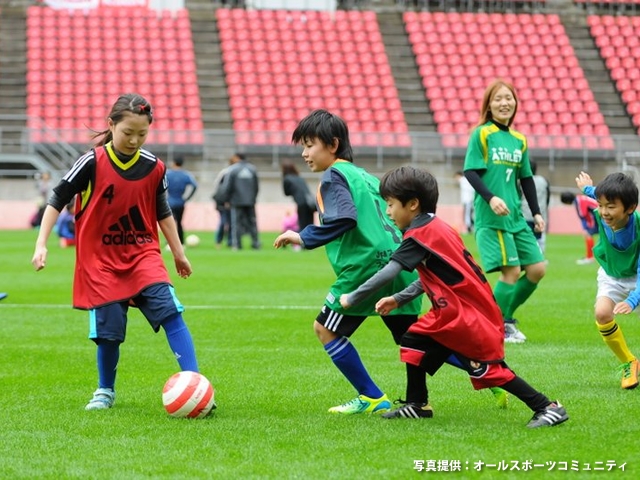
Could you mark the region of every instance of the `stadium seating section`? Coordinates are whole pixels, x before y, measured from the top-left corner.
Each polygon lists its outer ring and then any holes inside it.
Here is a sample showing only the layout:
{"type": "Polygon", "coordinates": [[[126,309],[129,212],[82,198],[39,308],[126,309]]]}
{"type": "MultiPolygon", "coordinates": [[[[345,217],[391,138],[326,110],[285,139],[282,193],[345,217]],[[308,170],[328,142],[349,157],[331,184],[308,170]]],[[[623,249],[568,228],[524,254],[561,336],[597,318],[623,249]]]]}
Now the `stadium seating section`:
{"type": "Polygon", "coordinates": [[[267,10],[218,9],[217,16],[223,62],[228,88],[231,112],[237,144],[290,144],[290,135],[298,121],[315,108],[326,108],[343,117],[349,125],[352,143],[356,146],[372,146],[401,147],[410,145],[408,129],[382,39],[375,13],[370,11],[338,11],[334,12],[267,10]]]}
{"type": "Polygon", "coordinates": [[[71,143],[86,144],[90,139],[87,127],[97,130],[106,128],[105,120],[118,95],[130,92],[140,93],[148,99],[154,108],[154,126],[148,139],[148,143],[169,144],[201,144],[203,140],[203,125],[190,22],[186,8],[170,14],[129,7],[105,7],[86,13],[81,11],[59,10],[34,5],[27,10],[27,114],[32,118],[30,126],[34,127],[32,141],[49,142],[57,140],[53,132],[59,129],[61,139],[71,143]],[[38,119],[42,119],[48,128],[44,129],[38,119]]]}
{"type": "MultiPolygon", "coordinates": [[[[216,18],[231,115],[238,145],[287,145],[296,122],[315,108],[326,108],[341,115],[349,124],[354,146],[410,147],[410,135],[374,11],[352,11],[254,10],[218,8],[216,18]]],[[[203,125],[189,15],[185,8],[172,13],[129,7],[104,7],[88,12],[33,6],[27,12],[27,110],[34,142],[88,143],[90,130],[105,129],[105,118],[118,94],[135,91],[147,97],[154,107],[154,125],[148,141],[153,144],[203,144],[203,125]],[[136,35],[121,35],[122,29],[131,29],[136,35]]],[[[611,150],[615,145],[559,17],[555,14],[406,12],[402,16],[434,119],[444,147],[465,148],[469,132],[478,120],[478,109],[484,89],[493,78],[501,77],[514,82],[521,102],[514,127],[527,135],[532,148],[611,150]]],[[[640,135],[640,16],[589,15],[589,28],[633,122],[640,135]]]]}
{"type": "Polygon", "coordinates": [[[588,23],[593,37],[608,68],[635,127],[640,136],[640,17],[634,16],[599,16],[593,15],[588,17],[588,23]]]}
{"type": "Polygon", "coordinates": [[[484,89],[492,79],[499,77],[509,80],[514,84],[521,102],[514,127],[527,135],[532,148],[580,149],[613,149],[613,141],[558,15],[551,14],[533,14],[404,12],[404,21],[438,130],[443,136],[443,145],[449,147],[465,147],[469,131],[478,120],[480,103],[484,89]],[[500,41],[507,36],[509,41],[500,41]]]}

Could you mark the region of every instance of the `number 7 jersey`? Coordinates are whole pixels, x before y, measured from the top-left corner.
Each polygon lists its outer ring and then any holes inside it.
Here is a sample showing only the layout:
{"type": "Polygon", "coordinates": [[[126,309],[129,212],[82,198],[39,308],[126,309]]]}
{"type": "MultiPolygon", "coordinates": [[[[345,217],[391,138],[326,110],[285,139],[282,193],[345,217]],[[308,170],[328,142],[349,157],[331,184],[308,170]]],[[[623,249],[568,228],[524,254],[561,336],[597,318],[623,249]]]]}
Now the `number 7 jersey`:
{"type": "Polygon", "coordinates": [[[475,213],[475,228],[489,228],[511,232],[515,232],[528,227],[521,211],[521,196],[518,184],[518,179],[532,176],[526,137],[520,133],[507,127],[489,122],[478,127],[471,133],[464,162],[464,170],[477,170],[486,186],[492,194],[504,200],[511,212],[506,216],[498,216],[492,210],[489,204],[481,196],[476,194],[474,203],[475,213]]]}

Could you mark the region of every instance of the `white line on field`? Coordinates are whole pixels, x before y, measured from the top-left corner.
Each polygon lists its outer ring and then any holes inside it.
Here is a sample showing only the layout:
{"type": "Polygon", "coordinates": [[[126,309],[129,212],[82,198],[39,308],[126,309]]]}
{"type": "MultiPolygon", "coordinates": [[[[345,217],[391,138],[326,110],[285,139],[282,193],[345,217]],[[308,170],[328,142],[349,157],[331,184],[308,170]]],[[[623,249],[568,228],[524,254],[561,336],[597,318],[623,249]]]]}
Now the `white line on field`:
{"type": "MultiPolygon", "coordinates": [[[[289,305],[185,305],[185,310],[200,310],[227,309],[231,310],[242,309],[265,310],[309,310],[321,308],[319,305],[313,306],[289,305]]],[[[5,309],[21,308],[40,309],[57,309],[62,308],[71,309],[72,307],[67,304],[16,304],[6,303],[0,306],[0,310],[5,309]]]]}

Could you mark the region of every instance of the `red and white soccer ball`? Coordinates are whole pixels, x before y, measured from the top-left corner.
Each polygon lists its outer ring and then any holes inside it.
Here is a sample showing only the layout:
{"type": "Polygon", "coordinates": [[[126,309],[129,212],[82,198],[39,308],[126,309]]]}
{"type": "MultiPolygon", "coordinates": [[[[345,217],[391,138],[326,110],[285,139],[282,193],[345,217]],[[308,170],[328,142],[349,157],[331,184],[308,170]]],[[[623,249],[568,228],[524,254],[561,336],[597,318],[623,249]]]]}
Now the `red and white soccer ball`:
{"type": "Polygon", "coordinates": [[[181,371],[171,376],[164,385],[162,397],[165,409],[171,416],[179,418],[202,418],[209,414],[215,406],[213,386],[206,377],[196,372],[190,371],[181,371]]]}

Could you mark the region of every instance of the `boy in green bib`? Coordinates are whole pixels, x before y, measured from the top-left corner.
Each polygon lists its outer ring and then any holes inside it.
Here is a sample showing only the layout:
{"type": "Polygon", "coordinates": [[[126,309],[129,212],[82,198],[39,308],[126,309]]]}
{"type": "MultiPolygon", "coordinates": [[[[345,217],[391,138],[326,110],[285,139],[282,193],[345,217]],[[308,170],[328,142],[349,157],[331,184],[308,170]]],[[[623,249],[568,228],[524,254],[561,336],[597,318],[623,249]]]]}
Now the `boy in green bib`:
{"type": "MultiPolygon", "coordinates": [[[[303,146],[302,157],[312,172],[323,172],[316,196],[320,225],[309,225],[298,233],[290,230],[280,235],[274,242],[276,249],[289,244],[300,245],[306,250],[323,246],[337,278],[327,293],[324,303],[314,323],[314,331],[334,364],[359,393],[354,399],[328,410],[336,414],[383,413],[392,408],[389,399],[370,377],[350,339],[352,335],[368,316],[376,315],[375,304],[379,296],[386,296],[402,290],[418,279],[414,272],[405,272],[387,287],[385,292],[364,300],[361,304],[346,311],[339,302],[341,294],[351,292],[385,265],[402,241],[402,234],[386,214],[386,203],[379,193],[379,180],[353,163],[353,155],[346,123],[339,117],[324,110],[316,110],[302,120],[293,133],[292,142],[303,146]]],[[[409,326],[415,322],[421,310],[421,299],[417,298],[382,318],[397,346],[409,326]]],[[[424,382],[425,373],[408,365],[407,375],[417,375],[417,380],[424,382]]]]}
{"type": "Polygon", "coordinates": [[[598,210],[594,212],[599,231],[599,241],[592,251],[600,266],[597,276],[598,289],[595,306],[596,326],[604,341],[621,363],[621,388],[626,389],[637,388],[640,363],[635,355],[629,349],[622,331],[615,319],[615,315],[628,314],[635,310],[640,303],[640,284],[638,283],[640,267],[640,215],[636,210],[638,203],[638,189],[632,178],[622,173],[612,173],[594,187],[591,177],[586,172],[581,172],[576,179],[577,186],[586,195],[598,201],[598,210]]]}

